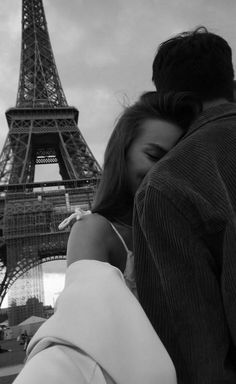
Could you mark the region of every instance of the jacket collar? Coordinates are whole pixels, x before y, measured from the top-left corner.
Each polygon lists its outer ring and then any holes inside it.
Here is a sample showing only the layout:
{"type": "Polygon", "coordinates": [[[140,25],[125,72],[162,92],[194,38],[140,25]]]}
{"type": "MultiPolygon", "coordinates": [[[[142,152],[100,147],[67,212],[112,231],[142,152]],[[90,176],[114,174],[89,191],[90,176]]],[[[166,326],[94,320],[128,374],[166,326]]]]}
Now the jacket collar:
{"type": "Polygon", "coordinates": [[[186,134],[185,133],[184,138],[188,137],[190,135],[197,130],[202,127],[206,124],[225,117],[236,116],[236,103],[231,103],[227,102],[219,105],[208,108],[201,113],[200,114],[190,127],[186,134]]]}

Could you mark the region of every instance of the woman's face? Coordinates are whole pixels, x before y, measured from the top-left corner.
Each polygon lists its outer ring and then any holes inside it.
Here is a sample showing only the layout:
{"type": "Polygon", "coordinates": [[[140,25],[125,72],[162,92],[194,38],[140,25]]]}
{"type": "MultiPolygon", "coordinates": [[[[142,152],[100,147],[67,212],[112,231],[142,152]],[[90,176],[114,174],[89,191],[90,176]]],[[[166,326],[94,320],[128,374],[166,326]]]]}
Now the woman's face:
{"type": "Polygon", "coordinates": [[[135,194],[141,182],[146,174],[154,164],[164,156],[176,143],[183,133],[180,127],[173,123],[158,119],[150,118],[143,122],[140,127],[140,132],[136,139],[135,138],[127,152],[127,166],[128,176],[132,193],[135,194]]]}

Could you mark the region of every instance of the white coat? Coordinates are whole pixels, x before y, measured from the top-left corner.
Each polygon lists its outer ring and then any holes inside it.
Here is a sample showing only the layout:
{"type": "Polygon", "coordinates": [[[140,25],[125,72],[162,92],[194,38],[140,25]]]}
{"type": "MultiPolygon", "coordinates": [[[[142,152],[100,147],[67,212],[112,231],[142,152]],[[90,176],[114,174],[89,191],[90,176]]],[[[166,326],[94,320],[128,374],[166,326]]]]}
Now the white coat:
{"type": "Polygon", "coordinates": [[[28,347],[28,358],[25,366],[14,382],[14,384],[169,384],[177,384],[176,376],[173,364],[167,352],[148,319],[138,301],[126,286],[122,273],[116,268],[107,263],[90,260],[81,260],[70,265],[66,273],[65,287],[57,302],[55,314],[42,325],[32,339],[28,347]]]}

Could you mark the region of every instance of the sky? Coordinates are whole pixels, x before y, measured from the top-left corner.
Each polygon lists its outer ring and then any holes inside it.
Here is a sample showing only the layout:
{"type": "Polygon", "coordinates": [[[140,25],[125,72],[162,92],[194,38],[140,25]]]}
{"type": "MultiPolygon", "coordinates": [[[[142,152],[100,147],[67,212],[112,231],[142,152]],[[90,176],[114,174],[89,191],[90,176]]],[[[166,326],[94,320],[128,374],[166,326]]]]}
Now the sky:
{"type": "MultiPolygon", "coordinates": [[[[155,90],[151,81],[152,71],[152,62],[158,46],[161,42],[178,33],[202,25],[208,27],[210,31],[220,35],[227,40],[233,51],[234,67],[236,63],[236,27],[235,23],[236,7],[236,0],[49,0],[44,0],[44,5],[51,42],[61,82],[69,105],[74,106],[79,109],[79,128],[98,162],[102,165],[104,150],[117,118],[125,105],[132,103],[145,91],[155,90]]],[[[8,130],[5,113],[8,108],[15,107],[18,84],[20,64],[21,34],[21,0],[0,0],[0,7],[0,152],[4,144],[8,130]]],[[[64,264],[58,264],[58,268],[49,265],[45,266],[45,275],[49,281],[53,274],[53,279],[63,281],[64,264]]],[[[44,176],[44,180],[52,178],[48,167],[48,175],[44,176]]],[[[57,293],[62,283],[57,288],[54,280],[53,287],[57,293]]]]}

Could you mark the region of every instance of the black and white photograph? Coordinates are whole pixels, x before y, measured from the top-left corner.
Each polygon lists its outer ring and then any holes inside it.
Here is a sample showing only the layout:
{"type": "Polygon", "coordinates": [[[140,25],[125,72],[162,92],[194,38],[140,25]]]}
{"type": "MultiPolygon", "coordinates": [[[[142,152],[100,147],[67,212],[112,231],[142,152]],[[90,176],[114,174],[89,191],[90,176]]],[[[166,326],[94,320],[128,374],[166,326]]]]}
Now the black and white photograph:
{"type": "Polygon", "coordinates": [[[0,384],[236,384],[236,75],[236,1],[228,0],[1,0],[0,9],[0,333],[0,384]]]}

